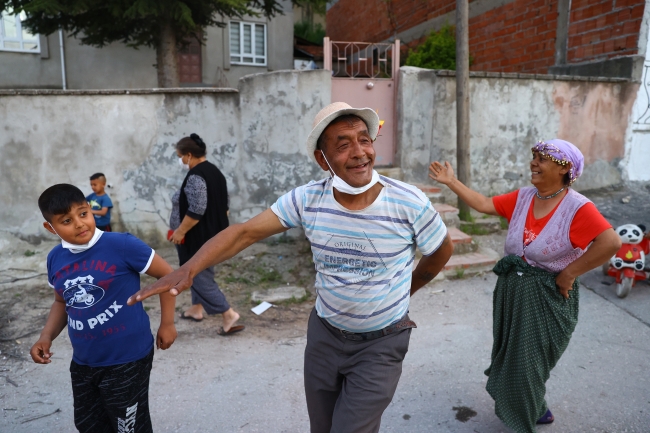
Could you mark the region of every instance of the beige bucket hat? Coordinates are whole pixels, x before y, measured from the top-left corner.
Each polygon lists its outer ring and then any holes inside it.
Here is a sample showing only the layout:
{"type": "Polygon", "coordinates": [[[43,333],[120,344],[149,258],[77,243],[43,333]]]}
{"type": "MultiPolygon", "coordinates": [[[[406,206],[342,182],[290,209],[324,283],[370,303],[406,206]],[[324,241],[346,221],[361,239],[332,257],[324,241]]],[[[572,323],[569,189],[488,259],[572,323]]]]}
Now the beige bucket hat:
{"type": "Polygon", "coordinates": [[[317,141],[322,133],[333,120],[343,115],[352,114],[357,116],[364,120],[367,125],[371,139],[374,141],[377,137],[380,121],[377,113],[370,108],[352,108],[349,104],[342,102],[334,102],[323,108],[315,117],[312,127],[313,128],[306,141],[306,149],[309,156],[315,161],[314,152],[316,149],[317,141]]]}

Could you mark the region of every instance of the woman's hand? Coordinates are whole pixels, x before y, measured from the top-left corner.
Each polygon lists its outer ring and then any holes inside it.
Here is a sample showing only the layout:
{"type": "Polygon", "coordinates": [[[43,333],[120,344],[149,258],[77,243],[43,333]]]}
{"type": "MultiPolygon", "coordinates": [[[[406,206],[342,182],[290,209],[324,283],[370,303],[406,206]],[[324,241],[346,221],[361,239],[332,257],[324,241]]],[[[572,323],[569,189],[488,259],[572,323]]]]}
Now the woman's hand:
{"type": "Polygon", "coordinates": [[[569,297],[569,291],[573,289],[573,284],[575,280],[575,277],[571,277],[566,271],[566,269],[559,273],[556,278],[556,284],[559,289],[560,294],[566,299],[570,298],[569,297]]]}
{"type": "Polygon", "coordinates": [[[177,228],[172,235],[169,240],[173,243],[177,245],[181,244],[184,238],[185,234],[180,232],[177,228]]]}
{"type": "Polygon", "coordinates": [[[447,185],[452,182],[455,178],[453,169],[451,165],[448,161],[445,161],[444,167],[439,161],[435,161],[430,164],[429,171],[429,177],[434,180],[445,185],[447,185]]]}

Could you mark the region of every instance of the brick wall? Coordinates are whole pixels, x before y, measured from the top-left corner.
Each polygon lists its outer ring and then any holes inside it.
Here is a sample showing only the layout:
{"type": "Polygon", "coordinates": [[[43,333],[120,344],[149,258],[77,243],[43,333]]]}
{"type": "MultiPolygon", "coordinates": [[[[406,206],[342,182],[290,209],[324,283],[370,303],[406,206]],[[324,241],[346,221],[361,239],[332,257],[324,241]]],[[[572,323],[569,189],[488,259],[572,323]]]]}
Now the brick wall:
{"type": "MultiPolygon", "coordinates": [[[[555,64],[555,49],[558,21],[558,0],[516,0],[469,19],[469,36],[470,52],[473,58],[472,70],[500,72],[544,73],[555,64]]],[[[644,8],[645,0],[572,0],[569,18],[567,59],[570,64],[637,53],[638,36],[644,8]]],[[[327,35],[334,40],[378,42],[435,18],[444,16],[455,10],[455,0],[338,0],[327,13],[327,35]]],[[[424,38],[409,41],[402,39],[403,45],[402,59],[405,60],[408,50],[422,43],[424,38]]]]}
{"type": "Polygon", "coordinates": [[[622,55],[631,55],[637,53],[639,32],[644,9],[644,0],[572,0],[571,5],[567,59],[571,63],[583,62],[603,58],[609,58],[622,55]]]}
{"type": "Polygon", "coordinates": [[[455,9],[455,0],[394,0],[390,1],[382,0],[339,0],[327,13],[327,35],[334,40],[349,41],[379,42],[387,39],[395,34],[434,18],[449,13],[455,9]]]}
{"type": "Polygon", "coordinates": [[[469,34],[470,52],[473,57],[472,70],[500,72],[546,73],[548,68],[554,64],[554,60],[557,20],[557,2],[552,0],[517,0],[498,8],[492,9],[484,14],[473,18],[469,22],[469,34]]]}

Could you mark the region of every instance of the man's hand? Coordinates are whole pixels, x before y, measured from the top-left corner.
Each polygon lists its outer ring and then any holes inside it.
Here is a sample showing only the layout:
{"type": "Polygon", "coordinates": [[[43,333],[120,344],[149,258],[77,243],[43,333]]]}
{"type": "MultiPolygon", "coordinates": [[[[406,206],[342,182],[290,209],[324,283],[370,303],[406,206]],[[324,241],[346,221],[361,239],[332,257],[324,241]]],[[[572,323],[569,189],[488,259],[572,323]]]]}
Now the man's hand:
{"type": "Polygon", "coordinates": [[[143,288],[133,295],[127,300],[127,305],[132,305],[154,295],[169,292],[171,295],[176,296],[183,291],[191,287],[193,280],[188,269],[181,267],[150,285],[143,288]]]}
{"type": "Polygon", "coordinates": [[[48,364],[51,362],[51,358],[53,354],[50,350],[52,344],[52,340],[40,339],[31,347],[30,354],[35,363],[44,364],[48,364]]]}
{"type": "Polygon", "coordinates": [[[560,294],[566,299],[569,299],[569,291],[573,289],[573,284],[575,280],[575,277],[571,277],[566,271],[566,269],[559,273],[556,278],[556,284],[559,289],[560,294]]]}
{"type": "Polygon", "coordinates": [[[177,336],[177,332],[175,327],[172,323],[172,325],[161,325],[158,330],[157,334],[156,343],[156,347],[159,349],[165,350],[169,348],[174,342],[177,336]]]}

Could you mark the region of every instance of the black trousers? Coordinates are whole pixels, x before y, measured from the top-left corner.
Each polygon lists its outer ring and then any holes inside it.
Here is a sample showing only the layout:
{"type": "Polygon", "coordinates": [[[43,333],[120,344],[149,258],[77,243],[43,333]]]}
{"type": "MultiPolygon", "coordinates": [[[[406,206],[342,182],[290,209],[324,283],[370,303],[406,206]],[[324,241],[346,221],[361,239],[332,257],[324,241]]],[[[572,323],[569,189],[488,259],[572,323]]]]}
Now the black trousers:
{"type": "Polygon", "coordinates": [[[78,364],[72,360],[70,367],[74,402],[74,420],[76,428],[82,433],[144,433],[153,432],[148,403],[148,391],[154,351],[152,347],[151,352],[142,359],[129,363],[104,367],[92,367],[78,364]]]}
{"type": "Polygon", "coordinates": [[[393,398],[402,370],[402,363],[407,352],[410,339],[411,329],[406,330],[369,341],[351,341],[344,338],[340,332],[334,330],[318,317],[314,308],[310,316],[308,328],[304,362],[304,375],[305,389],[311,433],[374,433],[379,432],[382,414],[393,398]]]}

